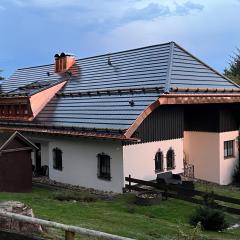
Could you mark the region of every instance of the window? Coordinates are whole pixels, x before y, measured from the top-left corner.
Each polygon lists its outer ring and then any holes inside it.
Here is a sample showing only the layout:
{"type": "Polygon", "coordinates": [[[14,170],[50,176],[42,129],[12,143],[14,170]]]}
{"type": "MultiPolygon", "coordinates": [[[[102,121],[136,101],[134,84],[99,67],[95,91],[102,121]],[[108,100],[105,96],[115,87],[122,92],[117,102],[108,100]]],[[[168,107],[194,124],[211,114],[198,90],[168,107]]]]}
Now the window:
{"type": "Polygon", "coordinates": [[[229,140],[231,141],[225,141],[224,144],[224,158],[229,158],[234,156],[234,140],[229,140]]]}
{"type": "Polygon", "coordinates": [[[162,151],[159,150],[155,155],[155,160],[154,158],[155,162],[155,172],[159,172],[163,171],[163,155],[162,151]]]}
{"type": "Polygon", "coordinates": [[[102,179],[109,180],[111,179],[110,168],[110,156],[107,155],[103,153],[97,155],[98,161],[98,177],[102,179]]]}
{"type": "Polygon", "coordinates": [[[54,169],[62,171],[62,151],[58,148],[54,148],[53,151],[53,167],[54,169]]]}
{"type": "Polygon", "coordinates": [[[175,154],[173,149],[171,148],[170,148],[167,153],[167,157],[166,155],[167,161],[167,170],[174,169],[175,167],[175,154]]]}

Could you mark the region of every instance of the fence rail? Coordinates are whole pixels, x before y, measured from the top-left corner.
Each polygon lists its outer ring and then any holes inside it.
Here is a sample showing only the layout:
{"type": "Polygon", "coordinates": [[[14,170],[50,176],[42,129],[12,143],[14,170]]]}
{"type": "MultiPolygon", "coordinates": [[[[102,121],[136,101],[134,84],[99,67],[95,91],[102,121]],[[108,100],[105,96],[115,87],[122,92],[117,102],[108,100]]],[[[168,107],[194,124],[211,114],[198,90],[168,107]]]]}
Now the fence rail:
{"type": "Polygon", "coordinates": [[[34,224],[38,224],[42,226],[54,228],[59,229],[65,231],[65,240],[74,240],[75,235],[76,233],[82,235],[95,237],[103,239],[112,240],[135,240],[133,239],[127,238],[102,232],[88,229],[74,226],[70,225],[67,225],[50,221],[45,220],[26,216],[9,212],[4,211],[0,210],[0,216],[5,217],[6,217],[23,222],[34,224]]]}
{"type": "MultiPolygon", "coordinates": [[[[168,185],[154,182],[137,179],[133,178],[130,176],[125,178],[125,179],[128,183],[129,184],[125,184],[125,188],[131,191],[131,190],[138,191],[149,191],[141,186],[147,186],[162,191],[163,195],[167,198],[169,197],[178,199],[198,204],[204,204],[204,199],[202,199],[206,196],[206,192],[190,189],[176,185],[168,185]],[[202,198],[195,198],[196,196],[202,198]],[[134,183],[135,185],[132,184],[134,183]]],[[[211,196],[214,200],[218,201],[214,207],[213,205],[213,208],[220,209],[222,209],[227,212],[240,215],[240,199],[225,196],[212,193],[211,196]],[[238,205],[239,208],[232,207],[224,205],[227,203],[238,205]]]]}

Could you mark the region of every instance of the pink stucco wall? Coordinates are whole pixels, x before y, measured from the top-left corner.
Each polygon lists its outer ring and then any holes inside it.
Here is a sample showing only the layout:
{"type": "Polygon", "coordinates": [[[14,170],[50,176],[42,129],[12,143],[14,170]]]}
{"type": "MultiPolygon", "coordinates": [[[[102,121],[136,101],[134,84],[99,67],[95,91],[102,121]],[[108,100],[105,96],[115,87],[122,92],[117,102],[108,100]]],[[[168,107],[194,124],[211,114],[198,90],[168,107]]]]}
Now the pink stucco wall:
{"type": "Polygon", "coordinates": [[[175,152],[175,162],[176,168],[172,171],[175,173],[179,173],[183,172],[183,139],[174,139],[172,140],[168,140],[152,142],[139,144],[129,145],[123,147],[123,161],[124,175],[126,178],[130,173],[132,177],[147,180],[152,180],[156,178],[155,167],[155,163],[154,158],[156,153],[160,148],[163,153],[164,157],[164,168],[166,168],[166,154],[170,146],[175,152]]]}
{"type": "Polygon", "coordinates": [[[219,183],[220,179],[220,173],[219,168],[220,170],[219,153],[219,133],[197,132],[188,132],[184,131],[184,155],[186,159],[190,163],[194,165],[194,172],[196,178],[205,180],[217,183],[219,183]]]}
{"type": "Polygon", "coordinates": [[[238,135],[238,131],[219,133],[197,132],[190,132],[186,131],[184,134],[184,155],[186,159],[190,163],[194,165],[195,177],[201,179],[225,185],[231,183],[232,179],[232,174],[237,162],[237,152],[236,141],[235,142],[235,153],[233,158],[224,159],[224,141],[233,140],[237,140],[236,139],[238,135]]]}
{"type": "Polygon", "coordinates": [[[228,132],[220,133],[220,184],[225,185],[231,183],[232,179],[233,172],[238,162],[238,151],[237,144],[238,131],[230,131],[232,132],[228,132]],[[234,157],[224,159],[224,141],[228,141],[231,140],[235,140],[234,149],[234,157]]]}

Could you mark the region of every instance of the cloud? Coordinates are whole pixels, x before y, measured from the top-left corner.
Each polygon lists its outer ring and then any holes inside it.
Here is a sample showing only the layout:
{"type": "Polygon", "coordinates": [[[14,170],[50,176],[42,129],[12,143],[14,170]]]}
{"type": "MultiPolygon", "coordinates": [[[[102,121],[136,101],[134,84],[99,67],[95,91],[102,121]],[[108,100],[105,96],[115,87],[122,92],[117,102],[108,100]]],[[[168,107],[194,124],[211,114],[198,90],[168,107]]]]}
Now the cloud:
{"type": "Polygon", "coordinates": [[[44,11],[48,12],[49,16],[53,15],[53,19],[57,20],[57,15],[59,19],[66,19],[65,16],[70,20],[80,20],[85,21],[86,25],[90,23],[99,24],[97,23],[103,24],[105,23],[109,25],[116,26],[116,24],[124,24],[128,22],[142,20],[152,20],[160,16],[183,15],[189,14],[193,11],[203,9],[203,5],[189,1],[182,2],[180,3],[172,2],[172,0],[165,1],[161,1],[161,5],[157,0],[123,0],[119,1],[111,0],[92,0],[90,5],[89,1],[69,0],[2,0],[5,4],[9,4],[30,9],[33,8],[44,8],[44,11]],[[173,5],[173,10],[169,7],[173,5]]]}
{"type": "MultiPolygon", "coordinates": [[[[221,71],[226,67],[230,56],[239,45],[240,39],[240,32],[236,30],[236,25],[232,24],[234,22],[236,23],[240,21],[240,16],[238,12],[237,4],[234,4],[235,0],[223,1],[212,1],[210,5],[206,0],[203,4],[204,7],[187,4],[188,8],[188,14],[184,14],[186,10],[176,13],[178,9],[173,7],[172,5],[170,10],[171,14],[166,16],[158,17],[151,20],[132,21],[116,28],[101,38],[101,46],[106,46],[103,48],[108,48],[110,52],[156,44],[171,41],[175,41],[204,61],[218,70],[221,71]]],[[[181,4],[182,7],[187,5],[181,4]]]]}
{"type": "Polygon", "coordinates": [[[170,14],[170,10],[168,6],[160,5],[156,3],[148,3],[150,4],[145,7],[140,9],[133,8],[128,10],[126,13],[122,18],[122,20],[134,21],[139,20],[151,20],[156,18],[160,16],[165,16],[170,14]]]}
{"type": "Polygon", "coordinates": [[[187,15],[192,11],[196,11],[194,10],[201,11],[204,9],[204,6],[200,4],[191,2],[189,1],[186,2],[182,4],[179,4],[175,2],[175,7],[176,7],[175,11],[176,15],[187,15]]]}
{"type": "Polygon", "coordinates": [[[166,42],[175,41],[220,71],[226,66],[228,59],[240,42],[240,33],[236,29],[236,25],[240,20],[240,16],[238,12],[240,0],[200,0],[114,0],[93,0],[89,1],[73,0],[0,0],[1,4],[6,10],[0,13],[0,27],[5,34],[0,46],[1,56],[8,56],[9,59],[0,59],[0,68],[11,72],[17,67],[36,65],[52,62],[52,57],[56,52],[65,51],[73,52],[79,57],[89,56],[166,42]]]}

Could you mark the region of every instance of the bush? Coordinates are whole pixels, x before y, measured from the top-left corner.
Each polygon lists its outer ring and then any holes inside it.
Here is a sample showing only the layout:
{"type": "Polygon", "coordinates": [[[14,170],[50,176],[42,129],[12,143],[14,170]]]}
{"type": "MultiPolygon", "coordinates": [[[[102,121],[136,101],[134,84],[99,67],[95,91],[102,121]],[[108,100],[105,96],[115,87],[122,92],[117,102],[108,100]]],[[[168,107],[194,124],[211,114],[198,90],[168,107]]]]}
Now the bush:
{"type": "Polygon", "coordinates": [[[97,200],[96,196],[92,195],[93,194],[79,192],[65,191],[54,192],[53,197],[54,199],[60,201],[71,201],[88,202],[93,202],[97,200]]]}
{"type": "Polygon", "coordinates": [[[233,174],[233,183],[239,185],[240,183],[240,174],[239,163],[235,168],[233,174]]]}
{"type": "Polygon", "coordinates": [[[208,230],[217,231],[222,230],[228,227],[228,224],[226,223],[225,216],[221,211],[209,208],[210,207],[204,206],[206,207],[201,207],[196,209],[196,210],[193,214],[190,219],[190,224],[196,226],[197,226],[198,223],[201,223],[201,225],[204,230],[208,230]]]}
{"type": "Polygon", "coordinates": [[[183,231],[183,227],[182,226],[178,226],[178,236],[177,240],[198,240],[203,239],[201,233],[201,224],[199,223],[198,222],[194,229],[192,229],[189,231],[183,231]]]}
{"type": "Polygon", "coordinates": [[[214,192],[213,191],[205,193],[205,195],[203,197],[203,201],[205,206],[209,207],[213,207],[217,205],[215,201],[214,194],[214,192]]]}

